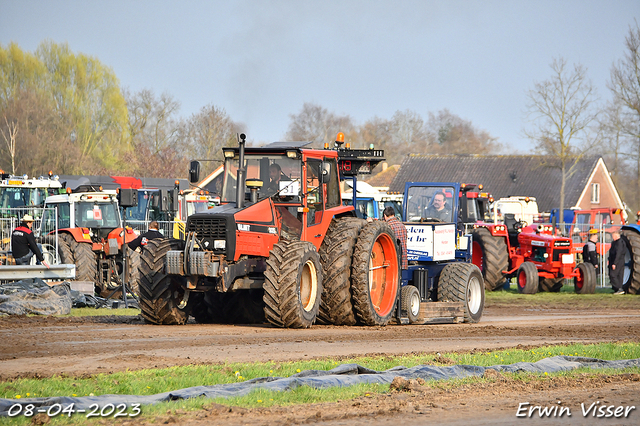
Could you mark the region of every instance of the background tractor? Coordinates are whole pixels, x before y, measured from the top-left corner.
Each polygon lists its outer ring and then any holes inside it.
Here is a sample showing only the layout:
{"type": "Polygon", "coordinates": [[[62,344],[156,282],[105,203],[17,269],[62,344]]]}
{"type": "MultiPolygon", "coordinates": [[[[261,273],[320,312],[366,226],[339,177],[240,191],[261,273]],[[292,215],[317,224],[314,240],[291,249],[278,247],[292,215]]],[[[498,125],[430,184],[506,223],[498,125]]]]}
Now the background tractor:
{"type": "MultiPolygon", "coordinates": [[[[167,239],[150,241],[142,255],[140,291],[140,306],[146,322],[158,324],[184,324],[191,315],[199,322],[253,323],[266,321],[278,327],[306,328],[315,323],[385,325],[393,318],[404,315],[416,321],[422,302],[436,296],[433,288],[424,287],[422,295],[414,284],[401,289],[400,249],[394,233],[385,221],[368,222],[356,217],[353,206],[342,206],[339,187],[340,178],[370,172],[377,163],[383,160],[384,151],[341,148],[343,136],[339,134],[335,149],[306,149],[307,143],[277,143],[258,148],[244,148],[244,135],[240,135],[239,148],[224,148],[224,180],[220,205],[205,212],[190,215],[187,220],[185,241],[167,239]]],[[[442,286],[442,300],[466,300],[468,282],[460,284],[459,274],[452,273],[455,284],[442,286]]],[[[474,292],[484,297],[481,274],[475,266],[468,264],[459,267],[473,284],[474,292]]],[[[483,302],[470,303],[469,320],[477,320],[482,312],[483,302]]],[[[198,162],[193,162],[190,169],[190,180],[197,183],[199,176],[198,162]]],[[[447,247],[455,247],[454,239],[449,239],[447,247]]]]}
{"type": "MultiPolygon", "coordinates": [[[[94,283],[96,293],[102,297],[111,296],[121,286],[122,280],[125,276],[123,252],[123,243],[132,241],[137,235],[130,229],[124,230],[122,226],[116,190],[86,191],[87,188],[80,188],[80,192],[72,192],[69,188],[66,194],[49,196],[45,203],[46,208],[40,231],[40,241],[55,246],[56,224],[58,229],[57,240],[58,254],[62,264],[76,264],[76,281],[90,281],[94,283]]],[[[128,263],[126,279],[133,292],[137,293],[138,281],[139,253],[127,249],[128,263]]]]}
{"type": "Polygon", "coordinates": [[[561,288],[564,279],[573,278],[576,293],[595,293],[596,269],[589,263],[581,263],[577,265],[571,238],[554,235],[553,227],[544,224],[530,225],[523,221],[515,219],[515,215],[507,213],[504,217],[504,224],[477,224],[473,234],[473,262],[482,270],[487,290],[501,289],[506,279],[517,277],[518,292],[531,294],[540,291],[558,292],[561,288]]]}

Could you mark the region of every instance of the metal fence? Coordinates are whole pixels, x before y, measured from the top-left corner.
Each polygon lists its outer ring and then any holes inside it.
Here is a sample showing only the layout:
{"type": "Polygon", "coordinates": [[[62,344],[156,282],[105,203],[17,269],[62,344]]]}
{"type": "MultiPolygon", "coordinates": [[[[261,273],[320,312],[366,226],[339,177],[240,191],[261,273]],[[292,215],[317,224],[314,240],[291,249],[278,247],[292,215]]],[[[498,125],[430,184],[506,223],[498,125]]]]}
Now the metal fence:
{"type": "MultiPolygon", "coordinates": [[[[11,240],[11,236],[13,232],[21,223],[24,216],[28,214],[34,218],[32,229],[35,236],[39,236],[42,220],[45,216],[49,218],[48,223],[52,231],[53,237],[49,241],[40,243],[40,248],[46,261],[50,264],[59,264],[57,238],[58,229],[57,226],[57,210],[54,208],[23,207],[20,208],[0,208],[0,258],[6,261],[8,254],[12,252],[11,240]]],[[[32,264],[36,263],[35,255],[32,259],[32,264]]]]}
{"type": "MultiPolygon", "coordinates": [[[[163,234],[163,236],[169,238],[184,239],[184,235],[185,223],[181,221],[157,221],[159,225],[159,232],[163,234]]],[[[138,233],[143,233],[147,231],[151,221],[127,220],[125,224],[126,226],[131,228],[138,233]]]]}

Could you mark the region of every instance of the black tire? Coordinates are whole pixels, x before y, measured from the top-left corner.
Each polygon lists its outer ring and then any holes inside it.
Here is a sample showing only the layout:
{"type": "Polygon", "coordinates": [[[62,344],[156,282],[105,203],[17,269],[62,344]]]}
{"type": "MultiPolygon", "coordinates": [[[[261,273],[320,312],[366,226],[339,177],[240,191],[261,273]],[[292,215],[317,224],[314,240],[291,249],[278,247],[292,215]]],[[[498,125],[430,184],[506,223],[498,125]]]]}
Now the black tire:
{"type": "Polygon", "coordinates": [[[139,303],[141,314],[145,321],[149,323],[167,325],[183,324],[187,322],[192,305],[188,303],[188,294],[185,290],[186,284],[184,277],[176,275],[167,275],[164,271],[165,254],[170,250],[181,250],[184,246],[184,242],[180,240],[168,239],[155,239],[149,241],[145,248],[141,258],[140,298],[139,303]]]}
{"type": "Polygon", "coordinates": [[[222,315],[224,322],[232,324],[257,324],[265,322],[264,301],[264,291],[261,289],[252,289],[248,290],[241,290],[227,293],[221,298],[222,306],[222,315]]]}
{"type": "Polygon", "coordinates": [[[534,294],[538,292],[539,288],[539,278],[537,269],[535,265],[531,262],[524,262],[519,266],[517,273],[517,284],[518,292],[524,294],[534,294]]]}
{"type": "Polygon", "coordinates": [[[464,302],[464,321],[468,323],[475,323],[479,322],[483,314],[485,302],[485,288],[481,271],[476,265],[468,263],[462,263],[458,262],[449,264],[444,267],[439,277],[437,293],[439,302],[451,301],[454,302],[460,301],[464,302]]]}
{"type": "Polygon", "coordinates": [[[218,323],[227,323],[223,314],[224,300],[225,293],[214,291],[191,293],[189,297],[189,302],[192,307],[190,313],[194,318],[197,323],[205,324],[218,323]]]}
{"type": "Polygon", "coordinates": [[[76,267],[76,281],[89,281],[94,283],[96,294],[102,297],[108,297],[111,292],[108,288],[100,286],[100,281],[98,275],[98,267],[96,254],[93,252],[91,243],[83,243],[75,241],[72,236],[69,235],[67,239],[76,267]]]}
{"type": "Polygon", "coordinates": [[[141,260],[140,254],[136,251],[127,248],[127,253],[128,271],[126,283],[133,294],[137,297],[139,297],[139,291],[140,269],[141,260]]]}
{"type": "Polygon", "coordinates": [[[508,249],[504,237],[496,237],[492,235],[489,229],[481,227],[476,229],[472,234],[473,247],[472,262],[480,269],[484,279],[485,288],[490,291],[501,290],[505,282],[505,278],[502,272],[508,269],[509,265],[509,258],[508,249]]]}
{"type": "Polygon", "coordinates": [[[386,222],[380,221],[374,221],[365,225],[360,232],[354,251],[352,266],[352,291],[354,308],[358,321],[366,325],[386,325],[392,317],[397,303],[400,279],[400,260],[394,232],[386,222]]]}
{"type": "Polygon", "coordinates": [[[627,252],[625,255],[625,267],[623,275],[623,288],[630,294],[640,294],[640,235],[636,230],[620,230],[622,236],[625,240],[625,244],[627,248],[627,252]]]}
{"type": "Polygon", "coordinates": [[[328,231],[320,248],[319,253],[324,273],[322,297],[318,315],[318,323],[341,325],[356,325],[356,319],[353,307],[350,285],[351,281],[351,271],[353,254],[359,231],[367,222],[361,219],[351,218],[336,218],[331,222],[328,231]]]}
{"type": "Polygon", "coordinates": [[[401,288],[401,308],[402,312],[406,315],[412,325],[417,322],[419,317],[420,311],[420,305],[421,301],[418,289],[412,285],[407,285],[401,288]]]}
{"type": "Polygon", "coordinates": [[[576,293],[581,294],[594,294],[595,292],[597,277],[595,267],[590,263],[586,262],[584,263],[580,263],[577,267],[578,276],[574,277],[574,288],[576,293]]]}
{"type": "Polygon", "coordinates": [[[62,264],[75,264],[75,260],[72,251],[71,253],[70,242],[72,241],[72,237],[67,234],[60,234],[58,240],[58,246],[59,262],[62,264]]]}
{"type": "Polygon", "coordinates": [[[564,282],[564,278],[544,278],[539,281],[539,291],[544,292],[560,292],[563,286],[564,282]]]}
{"type": "Polygon", "coordinates": [[[265,273],[264,294],[264,311],[267,321],[276,327],[297,328],[308,328],[315,322],[319,309],[322,292],[322,268],[319,255],[314,245],[304,241],[279,241],[273,248],[267,261],[267,267],[265,273]]]}

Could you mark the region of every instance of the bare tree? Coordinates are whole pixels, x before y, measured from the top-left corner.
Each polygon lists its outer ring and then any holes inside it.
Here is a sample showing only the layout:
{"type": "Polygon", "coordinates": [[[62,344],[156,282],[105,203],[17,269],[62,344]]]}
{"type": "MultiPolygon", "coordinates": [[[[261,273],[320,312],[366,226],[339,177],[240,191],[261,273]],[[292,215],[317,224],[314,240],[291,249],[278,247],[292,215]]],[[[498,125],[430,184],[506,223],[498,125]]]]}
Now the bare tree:
{"type": "Polygon", "coordinates": [[[608,85],[614,97],[615,101],[621,105],[617,118],[620,135],[625,138],[628,143],[627,155],[635,161],[635,183],[630,193],[633,195],[636,209],[640,208],[640,200],[637,196],[640,192],[640,29],[636,21],[635,28],[630,27],[625,40],[626,51],[624,57],[611,67],[611,80],[608,85]]]}
{"type": "Polygon", "coordinates": [[[429,112],[429,119],[427,123],[427,130],[430,142],[429,145],[429,151],[433,153],[452,154],[465,154],[470,153],[485,154],[500,152],[501,147],[496,138],[492,137],[487,131],[476,129],[470,121],[465,120],[445,109],[435,114],[429,112]]]}
{"type": "MultiPolygon", "coordinates": [[[[244,126],[231,120],[224,109],[209,105],[201,109],[199,113],[193,114],[184,127],[185,132],[183,136],[185,145],[189,150],[185,153],[193,159],[223,160],[222,151],[222,147],[232,146],[236,145],[236,134],[244,130],[244,126]]],[[[203,173],[211,173],[221,163],[213,162],[205,162],[203,165],[203,173]]]]}
{"type": "Polygon", "coordinates": [[[333,143],[338,132],[342,132],[346,134],[354,132],[354,126],[350,116],[339,116],[318,105],[310,103],[304,103],[301,113],[290,115],[291,121],[287,132],[285,138],[290,141],[311,141],[321,145],[325,142],[333,143]]]}
{"type": "Polygon", "coordinates": [[[587,78],[585,68],[579,64],[569,68],[564,58],[552,60],[551,67],[553,74],[550,79],[535,84],[534,89],[529,90],[528,95],[529,101],[527,107],[532,127],[526,130],[524,134],[536,143],[537,150],[558,160],[561,171],[560,206],[560,212],[564,212],[565,185],[568,178],[575,172],[578,162],[598,141],[590,131],[597,118],[598,112],[593,106],[597,99],[594,86],[587,78]]]}
{"type": "Polygon", "coordinates": [[[4,115],[4,119],[6,126],[6,133],[3,127],[0,127],[0,131],[6,143],[11,160],[11,165],[12,175],[16,173],[15,165],[16,147],[16,137],[18,130],[18,126],[17,121],[11,120],[13,121],[9,122],[6,115],[4,115]]]}

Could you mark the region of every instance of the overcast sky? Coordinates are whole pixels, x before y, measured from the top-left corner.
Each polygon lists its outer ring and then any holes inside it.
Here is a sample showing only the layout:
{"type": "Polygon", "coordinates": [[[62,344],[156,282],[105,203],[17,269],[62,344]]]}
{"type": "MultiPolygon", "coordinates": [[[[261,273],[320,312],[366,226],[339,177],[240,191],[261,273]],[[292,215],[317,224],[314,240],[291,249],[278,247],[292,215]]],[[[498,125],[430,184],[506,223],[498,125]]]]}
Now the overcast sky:
{"type": "Polygon", "coordinates": [[[290,115],[299,113],[305,102],[315,103],[339,115],[350,115],[358,126],[375,116],[389,120],[397,110],[413,110],[427,120],[428,113],[446,109],[493,135],[512,152],[528,152],[533,145],[521,134],[526,125],[526,93],[535,83],[551,77],[550,62],[558,56],[585,66],[603,102],[610,98],[606,87],[612,63],[624,57],[624,38],[640,15],[640,0],[464,1],[414,1],[296,0],[282,1],[254,0],[200,1],[96,0],[64,1],[0,0],[0,44],[15,42],[24,50],[33,52],[42,41],[67,42],[72,51],[93,56],[114,70],[122,86],[134,92],[147,88],[159,95],[166,92],[181,103],[181,115],[187,117],[209,104],[225,109],[232,120],[244,123],[249,141],[266,142],[281,140],[289,127],[290,115]]]}

